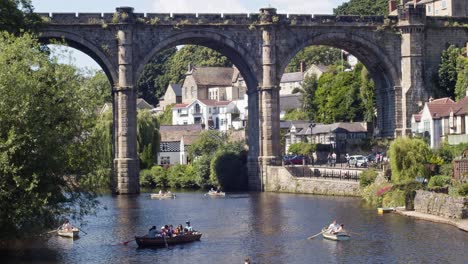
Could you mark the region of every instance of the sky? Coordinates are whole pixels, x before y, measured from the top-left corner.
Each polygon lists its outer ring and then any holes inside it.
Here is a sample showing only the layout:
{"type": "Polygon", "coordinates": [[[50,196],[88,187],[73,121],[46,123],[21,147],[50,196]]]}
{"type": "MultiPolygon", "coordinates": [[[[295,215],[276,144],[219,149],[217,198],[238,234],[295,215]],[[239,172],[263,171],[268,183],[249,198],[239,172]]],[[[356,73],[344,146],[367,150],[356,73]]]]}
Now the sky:
{"type": "MultiPolygon", "coordinates": [[[[134,7],[134,12],[143,13],[258,13],[259,9],[263,7],[273,7],[277,9],[277,13],[286,14],[333,14],[333,8],[349,0],[31,0],[36,12],[46,12],[50,13],[55,12],[80,12],[113,13],[116,7],[123,6],[127,6],[134,7]]],[[[94,69],[101,69],[90,57],[75,49],[71,49],[73,61],[70,62],[70,58],[64,58],[64,61],[72,63],[80,67],[86,67],[94,69]]]]}

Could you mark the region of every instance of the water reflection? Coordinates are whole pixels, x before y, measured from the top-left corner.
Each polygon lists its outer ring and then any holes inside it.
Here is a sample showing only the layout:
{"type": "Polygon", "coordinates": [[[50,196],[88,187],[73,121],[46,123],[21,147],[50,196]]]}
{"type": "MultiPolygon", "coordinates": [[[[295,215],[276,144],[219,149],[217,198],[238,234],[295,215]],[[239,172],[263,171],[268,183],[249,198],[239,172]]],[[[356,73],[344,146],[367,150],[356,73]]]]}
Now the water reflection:
{"type": "Polygon", "coordinates": [[[229,194],[223,198],[206,197],[201,193],[179,193],[175,200],[151,200],[148,193],[137,196],[105,196],[100,198],[101,204],[109,209],[99,211],[96,216],[87,217],[89,224],[84,227],[88,235],[82,233],[79,240],[74,240],[53,236],[47,242],[37,241],[15,245],[14,249],[0,250],[1,263],[150,263],[243,263],[244,257],[249,256],[253,263],[451,263],[467,263],[468,255],[465,245],[468,241],[468,236],[454,227],[416,220],[393,214],[379,215],[371,208],[363,206],[360,199],[353,198],[267,193],[253,193],[229,194]],[[201,241],[184,245],[172,246],[160,249],[138,249],[135,243],[131,242],[125,246],[121,242],[130,241],[137,235],[145,234],[152,225],[161,226],[165,224],[184,224],[186,220],[190,220],[196,229],[204,233],[201,241]],[[339,242],[324,240],[319,236],[312,240],[306,240],[308,236],[316,234],[333,219],[345,223],[346,228],[361,235],[352,235],[352,240],[339,242]]]}

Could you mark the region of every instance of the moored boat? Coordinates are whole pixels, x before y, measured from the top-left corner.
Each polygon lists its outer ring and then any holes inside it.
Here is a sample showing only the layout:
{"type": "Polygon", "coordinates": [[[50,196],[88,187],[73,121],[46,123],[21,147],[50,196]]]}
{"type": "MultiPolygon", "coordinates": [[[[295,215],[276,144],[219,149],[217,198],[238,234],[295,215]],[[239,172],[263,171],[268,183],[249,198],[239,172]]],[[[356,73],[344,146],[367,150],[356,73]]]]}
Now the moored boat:
{"type": "Polygon", "coordinates": [[[322,229],[322,234],[323,238],[336,241],[340,241],[349,240],[351,236],[347,233],[345,232],[329,233],[325,231],[329,228],[327,228],[326,227],[322,229]]]}
{"type": "Polygon", "coordinates": [[[167,245],[174,245],[187,243],[197,241],[199,241],[202,235],[201,233],[197,232],[193,232],[190,234],[179,235],[172,237],[158,237],[150,238],[146,236],[135,236],[135,240],[138,246],[141,247],[164,247],[167,245]]]}
{"type": "Polygon", "coordinates": [[[150,195],[151,199],[175,199],[176,195],[171,193],[166,193],[162,194],[156,193],[154,193],[150,195]]]}
{"type": "Polygon", "coordinates": [[[207,195],[212,196],[225,196],[225,192],[209,191],[207,194],[207,195]]]}
{"type": "Polygon", "coordinates": [[[378,208],[378,214],[390,213],[391,212],[395,211],[395,209],[393,208],[378,208]]]}
{"type": "Polygon", "coordinates": [[[79,236],[79,230],[78,228],[74,228],[70,230],[59,229],[58,232],[57,230],[58,235],[64,237],[75,238],[79,236]]]}

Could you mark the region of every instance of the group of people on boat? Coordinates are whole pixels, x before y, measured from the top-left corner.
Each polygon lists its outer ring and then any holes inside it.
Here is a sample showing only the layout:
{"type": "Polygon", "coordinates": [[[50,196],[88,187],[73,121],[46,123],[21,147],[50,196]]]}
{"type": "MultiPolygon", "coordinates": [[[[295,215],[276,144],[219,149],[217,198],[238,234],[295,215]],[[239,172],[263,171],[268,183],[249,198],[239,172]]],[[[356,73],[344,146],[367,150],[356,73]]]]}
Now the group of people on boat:
{"type": "Polygon", "coordinates": [[[191,234],[194,231],[192,225],[191,227],[190,221],[187,221],[185,227],[183,227],[181,223],[175,228],[171,225],[167,225],[162,226],[160,231],[158,230],[157,230],[156,226],[152,226],[149,230],[147,237],[151,238],[160,237],[173,237],[187,234],[191,234]]]}
{"type": "Polygon", "coordinates": [[[211,193],[219,193],[217,194],[221,193],[221,188],[218,186],[216,190],[213,189],[213,187],[208,191],[211,193]]]}
{"type": "Polygon", "coordinates": [[[327,233],[334,234],[341,232],[346,232],[344,228],[344,224],[338,224],[336,220],[334,220],[329,226],[325,232],[327,233]]]}
{"type": "Polygon", "coordinates": [[[159,195],[163,196],[164,195],[168,195],[168,196],[172,195],[171,191],[163,191],[161,188],[159,191],[159,195]]]}

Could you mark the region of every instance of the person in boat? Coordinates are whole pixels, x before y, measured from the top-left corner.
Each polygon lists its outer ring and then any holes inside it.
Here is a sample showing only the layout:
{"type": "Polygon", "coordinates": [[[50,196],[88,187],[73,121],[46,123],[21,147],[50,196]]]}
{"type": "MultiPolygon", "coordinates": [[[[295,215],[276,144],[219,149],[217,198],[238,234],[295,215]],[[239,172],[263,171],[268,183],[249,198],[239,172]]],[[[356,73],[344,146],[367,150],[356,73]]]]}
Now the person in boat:
{"type": "Polygon", "coordinates": [[[220,185],[219,187],[218,185],[216,192],[216,193],[220,193],[221,191],[220,185]]]}
{"type": "Polygon", "coordinates": [[[330,233],[334,233],[336,229],[337,230],[339,227],[339,226],[336,221],[335,219],[329,226],[325,232],[330,233]]]}
{"type": "Polygon", "coordinates": [[[73,229],[73,227],[67,218],[64,222],[60,229],[66,231],[72,231],[73,229]]]}
{"type": "Polygon", "coordinates": [[[162,195],[164,194],[161,188],[159,191],[159,195],[163,196],[162,195]]]}
{"type": "Polygon", "coordinates": [[[157,231],[156,226],[153,226],[149,229],[147,237],[148,236],[149,238],[153,238],[156,237],[157,231]]]}
{"type": "Polygon", "coordinates": [[[209,191],[210,193],[215,192],[212,186],[211,189],[209,191]]]}
{"type": "Polygon", "coordinates": [[[344,233],[347,231],[344,229],[344,224],[343,224],[339,225],[339,226],[333,233],[337,234],[335,233],[341,233],[339,232],[344,233]]]}
{"type": "Polygon", "coordinates": [[[175,232],[174,227],[173,229],[173,225],[169,225],[168,230],[168,235],[169,237],[173,237],[175,232]]]}
{"type": "Polygon", "coordinates": [[[186,222],[186,227],[185,228],[189,234],[190,233],[193,232],[193,227],[191,226],[189,221],[186,222]]]}

